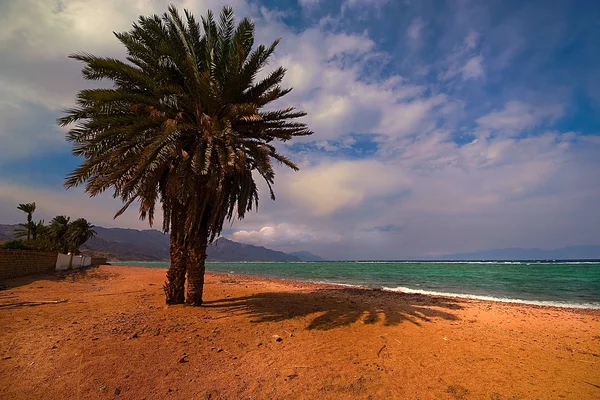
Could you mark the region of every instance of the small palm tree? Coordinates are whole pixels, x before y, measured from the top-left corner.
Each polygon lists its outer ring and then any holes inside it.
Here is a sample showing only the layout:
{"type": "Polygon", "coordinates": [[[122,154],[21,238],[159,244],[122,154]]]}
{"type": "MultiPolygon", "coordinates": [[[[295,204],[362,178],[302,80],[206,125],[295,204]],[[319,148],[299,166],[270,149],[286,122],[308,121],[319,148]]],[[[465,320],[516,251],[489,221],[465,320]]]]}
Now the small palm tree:
{"type": "Polygon", "coordinates": [[[32,240],[34,241],[45,234],[47,228],[44,224],[44,220],[41,220],[36,223],[32,221],[25,224],[18,224],[22,227],[16,230],[15,231],[15,237],[26,237],[30,235],[32,240]]]}
{"type": "Polygon", "coordinates": [[[15,229],[14,234],[15,238],[27,238],[27,236],[31,234],[32,230],[32,226],[33,222],[29,223],[22,223],[18,224],[19,228],[15,229]]]}
{"type": "Polygon", "coordinates": [[[26,228],[27,234],[27,238],[28,242],[30,239],[32,224],[32,215],[34,212],[36,208],[36,206],[35,202],[31,202],[33,203],[25,203],[19,204],[17,208],[27,214],[27,224],[23,226],[26,228]]]}
{"type": "Polygon", "coordinates": [[[73,154],[84,159],[83,163],[66,178],[65,185],[69,187],[85,184],[87,193],[93,196],[110,189],[126,204],[115,216],[122,214],[134,201],[140,204],[140,217],[152,223],[157,204],[161,204],[163,215],[163,231],[170,231],[170,249],[171,263],[165,288],[168,303],[183,303],[186,272],[188,280],[187,304],[198,305],[202,303],[206,246],[219,236],[225,220],[240,219],[258,203],[259,196],[255,176],[264,178],[274,199],[272,187],[275,176],[272,159],[297,171],[297,166],[273,147],[273,141],[286,141],[295,137],[312,134],[305,124],[292,121],[306,114],[291,107],[279,110],[265,108],[291,91],[280,86],[285,74],[285,68],[277,68],[261,80],[256,80],[258,72],[266,66],[280,40],[254,48],[254,24],[245,18],[236,26],[232,8],[224,7],[217,23],[210,10],[200,23],[186,10],[184,20],[173,6],[162,16],[140,17],[129,32],[115,34],[127,50],[127,62],[81,53],[70,56],[84,63],[83,77],[90,80],[105,79],[112,82],[112,88],[83,90],[78,93],[76,106],[57,122],[63,126],[74,124],[66,139],[73,144],[73,154]]]}
{"type": "Polygon", "coordinates": [[[50,222],[48,229],[48,235],[52,241],[56,250],[64,254],[68,253],[69,249],[69,239],[70,217],[60,215],[53,218],[50,222]]]}
{"type": "Polygon", "coordinates": [[[44,223],[44,220],[40,220],[36,223],[32,223],[31,230],[31,234],[32,238],[34,241],[45,236],[46,236],[48,228],[44,223]]]}
{"type": "Polygon", "coordinates": [[[68,229],[67,235],[70,249],[74,254],[79,254],[79,248],[87,241],[92,238],[96,236],[96,231],[93,230],[94,226],[84,218],[79,218],[69,224],[68,229]]]}

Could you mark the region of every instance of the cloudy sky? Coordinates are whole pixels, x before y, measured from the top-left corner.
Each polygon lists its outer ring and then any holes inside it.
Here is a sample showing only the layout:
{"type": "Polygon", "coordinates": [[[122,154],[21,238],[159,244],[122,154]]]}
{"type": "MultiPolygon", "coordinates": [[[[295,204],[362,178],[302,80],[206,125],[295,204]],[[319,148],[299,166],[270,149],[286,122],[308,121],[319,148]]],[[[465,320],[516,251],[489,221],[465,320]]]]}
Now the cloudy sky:
{"type": "MultiPolygon", "coordinates": [[[[232,239],[286,251],[305,250],[334,259],[395,259],[508,247],[558,248],[567,245],[600,245],[600,5],[599,1],[339,0],[229,0],[238,16],[249,16],[256,22],[258,43],[283,38],[271,66],[284,65],[288,70],[285,83],[295,89],[278,105],[294,105],[309,112],[305,120],[316,134],[280,147],[301,165],[301,172],[278,171],[275,188],[278,199],[273,203],[264,192],[259,211],[227,227],[224,234],[232,239]]],[[[66,58],[70,52],[85,51],[100,55],[122,57],[123,50],[111,32],[127,30],[138,15],[165,12],[167,0],[3,0],[0,4],[0,223],[18,223],[24,218],[16,203],[35,201],[38,206],[37,217],[48,219],[57,214],[86,217],[98,226],[147,228],[147,222],[139,221],[135,210],[113,221],[119,203],[108,194],[91,200],[79,189],[64,191],[62,178],[80,161],[72,157],[62,129],[54,124],[62,109],[72,105],[76,91],[85,87],[78,63],[66,58]]],[[[202,15],[208,8],[218,11],[223,3],[211,0],[173,2],[202,15]]]]}

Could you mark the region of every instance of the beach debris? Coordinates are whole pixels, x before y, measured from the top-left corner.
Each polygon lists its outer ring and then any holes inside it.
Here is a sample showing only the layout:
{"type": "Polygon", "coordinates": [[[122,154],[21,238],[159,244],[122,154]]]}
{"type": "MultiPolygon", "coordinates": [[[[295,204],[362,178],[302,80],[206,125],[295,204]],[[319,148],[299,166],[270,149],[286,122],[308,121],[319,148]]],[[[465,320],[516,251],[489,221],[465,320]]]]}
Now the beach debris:
{"type": "Polygon", "coordinates": [[[442,336],[442,340],[447,341],[448,341],[448,338],[444,336],[443,338],[442,336]]]}
{"type": "Polygon", "coordinates": [[[379,350],[377,354],[378,359],[379,358],[383,350],[386,349],[387,346],[385,345],[383,345],[379,350]]]}
{"type": "Polygon", "coordinates": [[[57,304],[67,302],[67,299],[58,299],[60,300],[48,301],[38,301],[20,302],[10,303],[0,304],[0,308],[9,307],[30,306],[34,306],[48,304],[57,304]]]}
{"type": "Polygon", "coordinates": [[[286,381],[291,380],[299,376],[297,375],[299,374],[290,374],[292,375],[288,375],[284,380],[286,381]]]}
{"type": "Polygon", "coordinates": [[[7,360],[12,358],[12,356],[6,356],[1,358],[3,359],[1,360],[7,360]]]}
{"type": "Polygon", "coordinates": [[[182,357],[179,358],[178,363],[187,363],[188,361],[187,357],[188,357],[186,353],[183,353],[182,357]]]}
{"type": "Polygon", "coordinates": [[[115,396],[119,396],[121,392],[121,389],[120,388],[116,388],[114,394],[115,396]]]}
{"type": "Polygon", "coordinates": [[[98,388],[102,391],[106,391],[108,388],[107,386],[103,385],[98,388]]]}
{"type": "Polygon", "coordinates": [[[273,335],[273,339],[277,342],[281,342],[284,340],[278,335],[273,335]]]}

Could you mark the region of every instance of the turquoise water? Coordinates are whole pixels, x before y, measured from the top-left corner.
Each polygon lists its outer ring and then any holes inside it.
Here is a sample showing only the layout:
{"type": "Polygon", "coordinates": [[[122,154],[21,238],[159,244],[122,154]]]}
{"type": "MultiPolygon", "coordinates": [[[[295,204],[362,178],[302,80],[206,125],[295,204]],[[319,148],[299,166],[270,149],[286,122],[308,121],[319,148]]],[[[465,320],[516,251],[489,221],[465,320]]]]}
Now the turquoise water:
{"type": "MultiPolygon", "coordinates": [[[[535,261],[491,262],[433,262],[429,261],[415,262],[401,261],[403,262],[293,262],[287,263],[265,262],[207,262],[207,271],[264,276],[316,282],[322,282],[383,288],[389,290],[412,293],[433,294],[490,300],[520,302],[524,303],[600,309],[600,261],[539,262],[535,261]]],[[[112,263],[118,265],[133,265],[164,268],[169,266],[168,262],[130,262],[112,263]]]]}

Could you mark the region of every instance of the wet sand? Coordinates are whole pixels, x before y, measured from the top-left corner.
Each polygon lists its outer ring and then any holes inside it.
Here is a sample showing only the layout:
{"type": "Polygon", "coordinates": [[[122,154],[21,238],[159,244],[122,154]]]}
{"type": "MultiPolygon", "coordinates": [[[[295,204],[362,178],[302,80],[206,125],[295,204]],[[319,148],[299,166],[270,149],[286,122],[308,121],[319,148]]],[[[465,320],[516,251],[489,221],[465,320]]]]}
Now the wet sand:
{"type": "Polygon", "coordinates": [[[361,398],[382,399],[600,399],[600,312],[404,294],[236,275],[207,274],[204,307],[165,306],[162,288],[166,270],[107,266],[61,277],[51,275],[20,278],[2,282],[10,288],[0,291],[0,399],[244,399],[346,399],[361,398]],[[64,302],[30,305],[20,303],[59,300],[64,302]]]}

